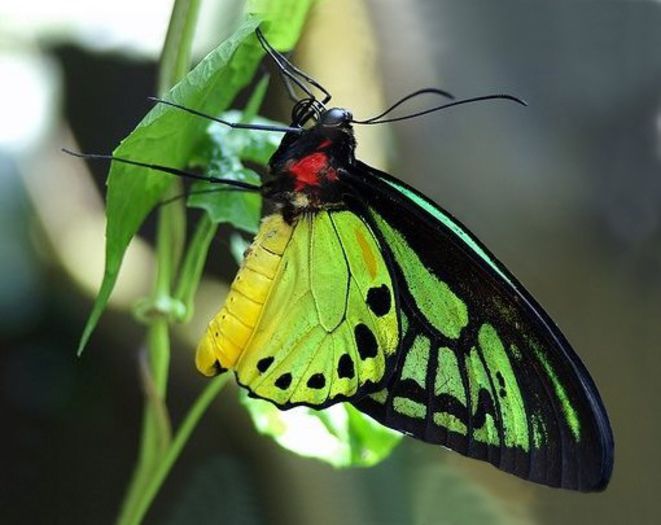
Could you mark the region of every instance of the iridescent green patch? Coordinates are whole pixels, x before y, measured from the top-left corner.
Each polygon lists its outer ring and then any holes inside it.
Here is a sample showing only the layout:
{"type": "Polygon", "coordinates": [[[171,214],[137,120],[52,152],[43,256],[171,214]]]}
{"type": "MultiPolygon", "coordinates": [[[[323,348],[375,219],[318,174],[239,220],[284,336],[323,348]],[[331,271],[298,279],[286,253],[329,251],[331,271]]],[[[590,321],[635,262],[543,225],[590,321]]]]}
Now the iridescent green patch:
{"type": "Polygon", "coordinates": [[[388,389],[384,389],[369,395],[369,397],[377,402],[381,404],[383,404],[386,402],[388,394],[388,389]]]}
{"type": "MultiPolygon", "coordinates": [[[[473,348],[469,353],[466,360],[466,366],[469,377],[471,404],[471,409],[474,414],[478,412],[480,390],[484,390],[491,392],[489,378],[480,358],[477,348],[473,348]]],[[[485,443],[495,445],[500,445],[500,438],[497,427],[492,415],[487,412],[484,424],[474,429],[474,438],[485,443]]]]}
{"type": "Polygon", "coordinates": [[[466,406],[467,402],[465,391],[460,372],[457,358],[454,352],[445,346],[438,349],[438,364],[434,388],[435,395],[448,394],[454,397],[466,406]]]}
{"type": "Polygon", "coordinates": [[[433,420],[436,425],[443,427],[451,431],[466,435],[468,430],[465,424],[458,418],[452,414],[445,412],[436,412],[433,416],[433,420]]]}
{"type": "Polygon", "coordinates": [[[483,324],[480,329],[478,335],[478,342],[481,349],[493,384],[496,391],[492,394],[498,397],[505,444],[509,446],[519,446],[528,451],[529,445],[528,427],[525,406],[517,380],[504,346],[494,327],[489,324],[483,324]]]}
{"type": "Polygon", "coordinates": [[[407,287],[421,312],[432,326],[442,334],[452,339],[458,339],[462,329],[468,324],[468,314],[466,305],[450,288],[447,283],[440,280],[427,269],[418,256],[409,246],[403,236],[377,214],[373,213],[380,229],[385,236],[405,277],[407,287]]]}
{"type": "Polygon", "coordinates": [[[414,418],[425,419],[426,417],[427,408],[425,404],[417,402],[405,397],[395,397],[393,400],[393,407],[396,412],[414,418]]]}
{"type": "Polygon", "coordinates": [[[536,356],[543,366],[547,375],[551,380],[557,397],[560,402],[565,419],[569,427],[576,442],[580,441],[581,429],[581,425],[579,417],[555,371],[547,359],[545,355],[533,341],[529,340],[529,343],[534,351],[536,356]]]}
{"type": "Polygon", "coordinates": [[[401,328],[402,336],[400,337],[404,338],[408,331],[409,325],[409,321],[407,316],[403,313],[402,312],[400,316],[401,322],[401,328]]]}
{"type": "Polygon", "coordinates": [[[419,334],[413,342],[411,347],[406,355],[401,375],[401,379],[410,379],[416,382],[422,389],[426,388],[426,377],[429,360],[430,342],[428,338],[419,334]]]}

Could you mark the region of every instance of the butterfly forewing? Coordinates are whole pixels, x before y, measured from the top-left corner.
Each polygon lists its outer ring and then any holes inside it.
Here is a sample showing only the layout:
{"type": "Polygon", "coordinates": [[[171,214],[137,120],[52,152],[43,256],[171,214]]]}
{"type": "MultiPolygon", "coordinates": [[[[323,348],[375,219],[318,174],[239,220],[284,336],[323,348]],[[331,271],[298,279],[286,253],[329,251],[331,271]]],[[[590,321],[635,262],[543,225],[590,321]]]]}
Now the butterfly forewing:
{"type": "Polygon", "coordinates": [[[442,444],[474,458],[483,459],[508,472],[544,484],[582,490],[598,490],[606,486],[612,467],[612,436],[605,411],[592,380],[574,352],[544,312],[493,256],[459,223],[415,191],[392,178],[360,164],[346,180],[354,192],[356,210],[360,210],[378,234],[397,285],[402,319],[402,346],[396,371],[384,390],[354,403],[357,407],[387,425],[427,441],[442,444]]]}

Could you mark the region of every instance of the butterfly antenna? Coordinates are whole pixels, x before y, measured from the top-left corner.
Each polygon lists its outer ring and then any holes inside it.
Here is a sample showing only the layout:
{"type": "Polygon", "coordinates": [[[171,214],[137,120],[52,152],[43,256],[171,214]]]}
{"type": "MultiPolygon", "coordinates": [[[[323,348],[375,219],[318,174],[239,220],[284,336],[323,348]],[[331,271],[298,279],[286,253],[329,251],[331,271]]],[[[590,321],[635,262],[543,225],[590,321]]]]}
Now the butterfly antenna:
{"type": "Polygon", "coordinates": [[[311,85],[320,91],[324,94],[324,98],[320,102],[325,105],[332,99],[332,96],[328,90],[315,79],[291,62],[285,54],[279,53],[278,54],[281,58],[285,64],[292,73],[297,75],[307,81],[311,85]]]}
{"type": "MultiPolygon", "coordinates": [[[[311,85],[320,91],[325,96],[318,102],[325,106],[332,99],[332,95],[317,81],[312,77],[300,69],[296,66],[292,64],[285,55],[281,54],[280,55],[285,62],[285,64],[291,73],[298,75],[306,81],[311,85]]],[[[281,75],[284,81],[285,77],[281,71],[281,75]]]]}
{"type": "Polygon", "coordinates": [[[425,94],[434,94],[442,96],[452,100],[456,99],[453,95],[446,91],[436,88],[424,88],[413,92],[403,97],[379,114],[361,122],[371,122],[380,119],[394,110],[409,100],[425,94]]]}
{"type": "MultiPolygon", "coordinates": [[[[314,98],[308,97],[301,99],[295,91],[293,82],[278,68],[279,76],[285,87],[289,100],[294,103],[292,111],[292,124],[296,123],[298,125],[303,126],[310,118],[317,117],[319,112],[315,105],[319,105],[318,101],[314,98]],[[302,105],[306,105],[307,107],[304,112],[299,110],[302,105]]],[[[319,107],[323,109],[323,105],[319,107]]]]}
{"type": "Polygon", "coordinates": [[[79,158],[91,160],[101,160],[114,161],[127,164],[146,168],[178,176],[195,180],[200,180],[216,184],[222,184],[248,191],[261,192],[261,186],[235,180],[229,179],[209,177],[176,168],[155,164],[137,161],[111,155],[78,153],[62,147],[63,152],[72,156],[79,158]]]}
{"type": "MultiPolygon", "coordinates": [[[[293,83],[290,78],[283,73],[281,69],[278,69],[279,75],[287,91],[288,97],[294,104],[291,115],[292,125],[303,127],[308,122],[310,118],[318,119],[320,114],[325,108],[322,102],[318,100],[313,96],[301,98],[296,94],[293,83]]],[[[330,97],[325,97],[324,102],[330,100],[330,97]]]]}
{"type": "Polygon", "coordinates": [[[301,127],[281,126],[277,126],[256,124],[240,123],[234,123],[229,121],[214,117],[191,108],[163,99],[156,97],[148,97],[149,100],[176,108],[197,116],[228,126],[233,129],[245,129],[263,131],[268,131],[288,133],[288,132],[300,134],[304,131],[301,127]]]}
{"type": "Polygon", "coordinates": [[[242,188],[234,187],[221,187],[217,188],[202,190],[197,190],[185,192],[179,194],[163,200],[159,202],[157,206],[164,206],[172,203],[180,199],[189,197],[195,195],[200,195],[217,193],[224,192],[236,192],[253,191],[242,188]]]}
{"type": "Polygon", "coordinates": [[[284,85],[287,92],[288,97],[292,103],[297,103],[299,100],[299,98],[295,91],[292,81],[286,76],[282,72],[278,67],[279,76],[284,85]]]}
{"type": "Polygon", "coordinates": [[[331,100],[332,96],[327,89],[322,86],[319,82],[296,66],[283,54],[272,47],[265,37],[260,28],[257,28],[255,32],[260,44],[266,52],[275,62],[282,75],[286,76],[293,82],[307,95],[312,98],[316,98],[310,90],[302,83],[301,78],[312,86],[322,92],[325,97],[319,101],[323,106],[331,100]]]}
{"type": "Polygon", "coordinates": [[[281,73],[287,77],[293,82],[308,96],[314,98],[312,91],[287,67],[284,57],[272,47],[270,45],[266,40],[263,34],[258,27],[256,34],[261,46],[275,63],[281,73]]]}
{"type": "Polygon", "coordinates": [[[383,119],[379,117],[374,117],[364,120],[352,120],[352,123],[359,124],[380,124],[405,120],[414,118],[455,106],[489,100],[500,99],[513,101],[524,106],[529,105],[523,100],[514,96],[506,94],[492,94],[494,95],[489,95],[459,100],[455,101],[403,116],[383,119]]]}

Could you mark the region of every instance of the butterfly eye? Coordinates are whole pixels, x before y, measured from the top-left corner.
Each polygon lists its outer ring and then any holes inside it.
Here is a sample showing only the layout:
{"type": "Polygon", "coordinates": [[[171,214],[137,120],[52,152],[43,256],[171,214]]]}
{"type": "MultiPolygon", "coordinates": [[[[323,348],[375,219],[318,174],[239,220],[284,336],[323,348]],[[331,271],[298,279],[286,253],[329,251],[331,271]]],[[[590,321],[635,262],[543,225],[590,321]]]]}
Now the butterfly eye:
{"type": "Polygon", "coordinates": [[[352,119],[352,114],[348,110],[340,108],[332,108],[322,113],[319,119],[319,123],[323,126],[328,127],[336,127],[350,123],[352,119]]]}

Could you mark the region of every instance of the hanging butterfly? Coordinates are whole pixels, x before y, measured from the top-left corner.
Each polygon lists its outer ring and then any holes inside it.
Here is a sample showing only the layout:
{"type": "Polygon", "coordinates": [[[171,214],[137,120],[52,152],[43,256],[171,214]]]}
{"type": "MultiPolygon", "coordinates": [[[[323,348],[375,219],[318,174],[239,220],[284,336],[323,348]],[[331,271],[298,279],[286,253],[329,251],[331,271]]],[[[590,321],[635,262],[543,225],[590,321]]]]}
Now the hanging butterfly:
{"type": "MultiPolygon", "coordinates": [[[[275,213],[264,218],[259,231],[247,252],[223,307],[212,320],[196,352],[196,366],[208,377],[231,369],[250,394],[286,409],[300,405],[321,409],[345,400],[386,426],[433,444],[439,444],[535,483],[584,491],[604,490],[610,478],[613,462],[613,438],[606,411],[590,375],[559,330],[528,292],[461,223],[412,187],[355,159],[353,124],[375,124],[411,118],[454,105],[492,98],[518,99],[504,94],[456,101],[401,117],[386,118],[388,113],[416,95],[429,92],[451,96],[440,90],[418,90],[371,119],[358,121],[345,109],[326,107],[332,96],[317,82],[273,49],[258,30],[257,37],[280,71],[295,102],[289,127],[229,123],[162,99],[157,101],[235,127],[285,132],[284,138],[269,163],[269,177],[260,187],[235,181],[211,180],[256,192],[275,205],[275,213]],[[325,94],[319,101],[312,92],[313,87],[325,94]],[[297,98],[294,86],[306,94],[297,98]]],[[[116,159],[180,175],[204,178],[181,170],[116,159]]]]}

